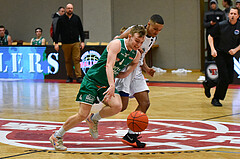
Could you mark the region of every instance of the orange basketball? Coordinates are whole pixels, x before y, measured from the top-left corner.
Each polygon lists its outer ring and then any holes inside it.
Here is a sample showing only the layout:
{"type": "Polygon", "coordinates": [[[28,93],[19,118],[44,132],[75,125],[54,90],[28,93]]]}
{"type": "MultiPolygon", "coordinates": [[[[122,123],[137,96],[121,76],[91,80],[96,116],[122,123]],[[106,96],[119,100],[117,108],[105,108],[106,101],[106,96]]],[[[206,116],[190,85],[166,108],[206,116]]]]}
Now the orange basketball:
{"type": "Polygon", "coordinates": [[[130,113],[127,119],[127,122],[128,128],[135,132],[139,132],[143,131],[147,128],[148,124],[148,118],[146,114],[140,111],[136,111],[131,113],[130,113]]]}

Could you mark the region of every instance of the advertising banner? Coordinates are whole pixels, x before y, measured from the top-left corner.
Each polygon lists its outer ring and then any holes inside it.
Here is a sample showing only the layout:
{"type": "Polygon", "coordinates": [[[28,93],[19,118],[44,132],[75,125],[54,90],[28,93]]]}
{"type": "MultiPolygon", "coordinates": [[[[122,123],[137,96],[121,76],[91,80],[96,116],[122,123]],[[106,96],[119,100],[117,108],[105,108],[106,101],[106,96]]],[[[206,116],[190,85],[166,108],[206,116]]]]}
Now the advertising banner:
{"type": "MultiPolygon", "coordinates": [[[[65,65],[64,56],[62,49],[60,48],[59,52],[55,52],[54,46],[49,46],[0,46],[0,78],[23,79],[66,79],[67,77],[65,65]]],[[[86,46],[81,52],[81,59],[80,64],[84,75],[90,67],[98,61],[102,53],[106,46],[86,46]]]]}

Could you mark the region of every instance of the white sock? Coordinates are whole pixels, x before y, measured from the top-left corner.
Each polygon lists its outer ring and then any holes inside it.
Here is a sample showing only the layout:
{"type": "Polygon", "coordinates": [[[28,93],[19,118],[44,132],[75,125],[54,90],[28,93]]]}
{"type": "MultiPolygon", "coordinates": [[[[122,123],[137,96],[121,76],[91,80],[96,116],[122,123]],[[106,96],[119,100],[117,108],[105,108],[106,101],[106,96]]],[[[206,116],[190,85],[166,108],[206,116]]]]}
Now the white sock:
{"type": "Polygon", "coordinates": [[[140,134],[137,132],[135,132],[130,129],[128,131],[129,134],[140,134]]]}
{"type": "Polygon", "coordinates": [[[55,132],[54,137],[63,137],[63,136],[66,132],[63,127],[63,125],[59,130],[55,132]]]}
{"type": "Polygon", "coordinates": [[[94,120],[99,121],[101,118],[100,114],[98,113],[100,112],[96,113],[92,116],[92,120],[94,120]]]}

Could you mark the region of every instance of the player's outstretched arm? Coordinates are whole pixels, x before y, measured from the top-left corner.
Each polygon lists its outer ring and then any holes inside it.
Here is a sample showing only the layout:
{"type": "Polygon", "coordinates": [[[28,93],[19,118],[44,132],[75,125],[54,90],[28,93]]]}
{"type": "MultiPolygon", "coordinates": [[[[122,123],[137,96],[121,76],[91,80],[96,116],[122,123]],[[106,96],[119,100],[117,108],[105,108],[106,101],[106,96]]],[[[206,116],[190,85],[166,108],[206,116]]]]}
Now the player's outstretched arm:
{"type": "Polygon", "coordinates": [[[114,67],[117,56],[121,49],[121,45],[120,40],[112,40],[107,47],[108,53],[106,67],[106,73],[109,85],[109,88],[102,94],[105,94],[105,96],[103,100],[106,102],[111,99],[112,95],[113,97],[115,92],[115,87],[114,76],[113,67],[114,67]]]}

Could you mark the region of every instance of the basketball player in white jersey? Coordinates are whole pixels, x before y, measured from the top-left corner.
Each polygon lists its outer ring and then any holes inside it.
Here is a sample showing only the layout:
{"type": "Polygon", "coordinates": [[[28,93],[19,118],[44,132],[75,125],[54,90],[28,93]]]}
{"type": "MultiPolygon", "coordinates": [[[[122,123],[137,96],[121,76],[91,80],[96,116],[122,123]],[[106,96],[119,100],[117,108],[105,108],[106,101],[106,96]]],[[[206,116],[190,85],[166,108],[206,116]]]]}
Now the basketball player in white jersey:
{"type": "MultiPolygon", "coordinates": [[[[134,96],[136,99],[138,103],[138,107],[135,109],[146,113],[150,105],[149,97],[148,95],[149,89],[142,73],[142,69],[143,70],[147,73],[152,76],[154,75],[155,71],[153,68],[149,68],[145,61],[145,56],[146,54],[151,48],[155,42],[157,38],[157,36],[163,28],[164,27],[164,23],[163,19],[160,15],[156,14],[155,14],[153,15],[152,15],[149,21],[145,27],[147,30],[147,35],[144,42],[142,46],[139,50],[142,54],[141,58],[135,70],[131,73],[130,73],[128,77],[121,79],[116,79],[115,85],[121,97],[123,106],[121,111],[123,111],[127,108],[129,99],[129,96],[134,96]]],[[[143,148],[147,145],[146,144],[139,141],[138,139],[139,133],[135,132],[134,132],[129,129],[128,133],[122,138],[122,142],[125,144],[132,146],[136,148],[143,148]]],[[[115,37],[116,38],[127,38],[127,37],[130,32],[130,30],[134,26],[130,27],[123,33],[119,36],[115,37]]]]}

